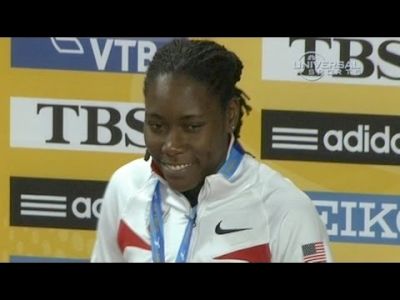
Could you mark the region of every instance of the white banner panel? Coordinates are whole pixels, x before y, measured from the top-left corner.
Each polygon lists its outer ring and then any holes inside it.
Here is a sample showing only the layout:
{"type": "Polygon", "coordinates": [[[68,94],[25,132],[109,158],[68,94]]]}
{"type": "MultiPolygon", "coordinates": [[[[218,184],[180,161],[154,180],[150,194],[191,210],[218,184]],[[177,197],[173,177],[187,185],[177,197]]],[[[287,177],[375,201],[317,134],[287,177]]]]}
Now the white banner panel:
{"type": "Polygon", "coordinates": [[[18,97],[11,97],[10,114],[10,146],[21,148],[55,149],[68,150],[137,153],[144,153],[145,148],[143,135],[144,109],[144,103],[114,102],[96,101],[65,99],[53,99],[18,97]]]}
{"type": "Polygon", "coordinates": [[[262,80],[270,80],[325,83],[380,85],[400,86],[400,38],[299,38],[263,38],[262,45],[262,80]]]}

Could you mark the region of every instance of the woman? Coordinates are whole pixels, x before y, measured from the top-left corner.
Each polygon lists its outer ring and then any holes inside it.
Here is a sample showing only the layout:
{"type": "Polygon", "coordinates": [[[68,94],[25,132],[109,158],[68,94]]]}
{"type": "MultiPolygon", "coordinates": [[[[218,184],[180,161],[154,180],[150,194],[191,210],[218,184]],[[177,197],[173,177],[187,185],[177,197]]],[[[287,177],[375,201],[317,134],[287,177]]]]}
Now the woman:
{"type": "Polygon", "coordinates": [[[240,79],[243,66],[239,58],[232,52],[212,41],[186,40],[173,40],[156,53],[149,67],[144,83],[145,111],[144,135],[147,151],[144,159],[137,159],[123,166],[114,173],[105,192],[92,261],[97,262],[127,261],[132,262],[209,262],[213,261],[246,262],[320,262],[332,260],[326,230],[310,199],[288,180],[244,151],[238,140],[242,123],[242,116],[250,111],[245,93],[235,86],[240,79]]]}

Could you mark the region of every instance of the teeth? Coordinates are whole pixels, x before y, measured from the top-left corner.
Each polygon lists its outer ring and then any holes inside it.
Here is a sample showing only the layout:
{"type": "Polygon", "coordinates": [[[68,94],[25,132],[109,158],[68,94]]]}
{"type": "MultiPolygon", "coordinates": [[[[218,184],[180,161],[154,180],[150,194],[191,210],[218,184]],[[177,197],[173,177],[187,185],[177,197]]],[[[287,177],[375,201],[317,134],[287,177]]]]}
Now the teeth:
{"type": "Polygon", "coordinates": [[[190,164],[184,164],[176,165],[168,164],[164,164],[167,168],[174,171],[178,171],[188,167],[192,165],[190,164]]]}

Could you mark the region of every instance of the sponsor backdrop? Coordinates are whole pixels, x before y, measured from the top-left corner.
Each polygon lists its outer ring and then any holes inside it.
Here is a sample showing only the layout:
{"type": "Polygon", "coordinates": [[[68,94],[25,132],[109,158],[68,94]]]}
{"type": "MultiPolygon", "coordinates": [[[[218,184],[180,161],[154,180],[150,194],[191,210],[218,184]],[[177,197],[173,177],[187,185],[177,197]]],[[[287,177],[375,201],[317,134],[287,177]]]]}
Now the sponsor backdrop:
{"type": "MultiPolygon", "coordinates": [[[[0,38],[0,154],[0,261],[25,262],[53,262],[88,261],[95,237],[95,229],[104,190],[112,172],[125,163],[144,154],[143,126],[144,112],[142,89],[144,74],[156,50],[171,38],[0,38]]],[[[398,183],[400,154],[400,38],[297,38],[212,38],[234,51],[242,58],[245,67],[240,86],[251,96],[252,114],[244,120],[242,143],[251,153],[292,180],[311,197],[328,229],[335,260],[339,262],[358,261],[400,261],[400,187],[398,183]]]]}

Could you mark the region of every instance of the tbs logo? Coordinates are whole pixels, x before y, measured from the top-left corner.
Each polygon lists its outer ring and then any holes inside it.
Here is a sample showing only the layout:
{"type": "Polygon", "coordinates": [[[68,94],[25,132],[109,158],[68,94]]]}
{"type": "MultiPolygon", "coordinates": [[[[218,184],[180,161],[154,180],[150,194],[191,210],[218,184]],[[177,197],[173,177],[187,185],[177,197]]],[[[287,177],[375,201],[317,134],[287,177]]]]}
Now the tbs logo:
{"type": "Polygon", "coordinates": [[[400,62],[400,54],[398,50],[400,43],[400,39],[386,39],[382,41],[375,40],[348,38],[303,38],[293,37],[289,39],[289,48],[295,44],[303,42],[305,55],[299,60],[303,62],[303,71],[297,74],[303,76],[313,77],[317,79],[324,75],[326,72],[333,77],[362,78],[372,77],[375,71],[377,79],[384,78],[394,80],[400,80],[399,72],[400,62]],[[325,51],[331,58],[336,57],[330,61],[325,59],[317,49],[321,49],[323,47],[330,49],[325,51]]]}

